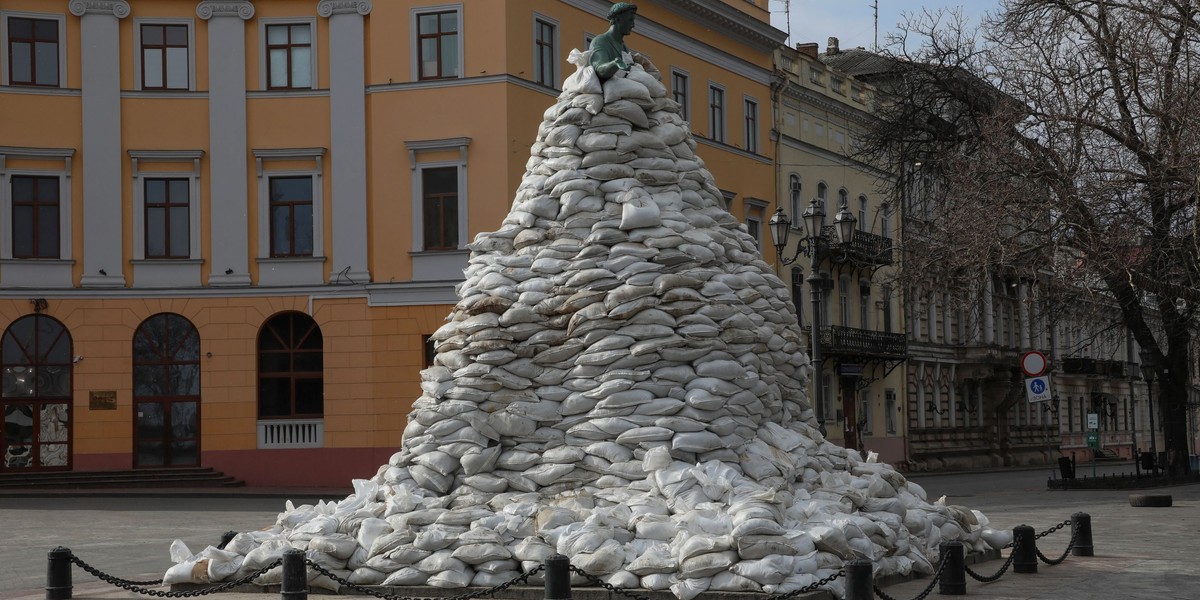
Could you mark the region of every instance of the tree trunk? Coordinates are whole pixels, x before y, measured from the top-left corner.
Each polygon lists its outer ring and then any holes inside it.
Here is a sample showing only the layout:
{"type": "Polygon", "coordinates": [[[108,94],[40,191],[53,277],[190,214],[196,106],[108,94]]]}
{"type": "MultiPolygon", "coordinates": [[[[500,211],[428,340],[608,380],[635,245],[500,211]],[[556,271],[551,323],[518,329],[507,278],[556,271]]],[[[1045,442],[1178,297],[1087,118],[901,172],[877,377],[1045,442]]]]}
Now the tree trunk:
{"type": "Polygon", "coordinates": [[[1187,398],[1188,390],[1185,367],[1160,373],[1160,385],[1155,387],[1159,394],[1158,402],[1164,438],[1164,445],[1167,452],[1167,473],[1172,476],[1190,474],[1190,446],[1187,429],[1187,398]]]}

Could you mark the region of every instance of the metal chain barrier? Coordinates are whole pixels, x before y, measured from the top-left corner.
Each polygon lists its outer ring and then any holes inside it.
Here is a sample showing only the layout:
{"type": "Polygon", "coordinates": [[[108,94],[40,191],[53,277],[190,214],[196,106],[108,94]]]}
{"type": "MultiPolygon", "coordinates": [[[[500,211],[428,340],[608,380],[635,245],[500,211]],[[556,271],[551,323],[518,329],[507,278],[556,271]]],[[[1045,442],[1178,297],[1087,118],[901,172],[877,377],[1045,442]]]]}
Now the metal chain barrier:
{"type": "Polygon", "coordinates": [[[812,592],[845,575],[845,569],[839,569],[838,571],[809,585],[797,590],[791,592],[769,596],[762,600],[783,600],[793,598],[801,594],[812,592]]]}
{"type": "Polygon", "coordinates": [[[305,557],[305,564],[318,573],[325,576],[343,586],[361,593],[385,600],[469,600],[486,596],[490,596],[506,590],[512,586],[525,584],[531,576],[545,569],[544,563],[525,572],[509,581],[490,588],[458,595],[440,598],[420,597],[407,597],[388,594],[372,588],[352,583],[332,572],[310,559],[305,557]]]}
{"type": "Polygon", "coordinates": [[[163,598],[172,598],[193,597],[222,592],[251,582],[275,567],[282,564],[282,558],[278,559],[256,572],[241,578],[210,587],[195,590],[171,591],[154,590],[143,587],[145,585],[161,585],[162,579],[151,582],[139,582],[122,579],[103,572],[87,564],[72,553],[69,559],[75,564],[88,573],[107,583],[135,593],[163,598]]]}
{"type": "MultiPolygon", "coordinates": [[[[943,572],[947,561],[944,555],[940,561],[938,567],[929,584],[923,591],[914,598],[914,600],[924,600],[933,590],[939,581],[943,572]]],[[[875,594],[884,600],[897,600],[887,594],[877,585],[872,584],[875,594]]]]}
{"type": "Polygon", "coordinates": [[[977,581],[984,583],[989,583],[1000,579],[1012,564],[1018,550],[1013,542],[1004,547],[1012,547],[1013,549],[1008,558],[996,574],[989,576],[984,576],[977,573],[968,566],[964,566],[965,573],[977,581]]]}
{"type": "Polygon", "coordinates": [[[568,569],[573,573],[580,575],[594,584],[607,590],[617,595],[635,599],[636,600],[651,600],[648,596],[637,594],[626,589],[608,583],[596,576],[586,572],[573,565],[568,565],[568,569]]]}
{"type": "Polygon", "coordinates": [[[1068,519],[1051,527],[1045,531],[1035,536],[1035,540],[1046,536],[1059,530],[1068,525],[1072,523],[1071,519],[1068,519]]]}
{"type": "MultiPolygon", "coordinates": [[[[1077,532],[1072,529],[1072,534],[1068,544],[1062,555],[1056,559],[1049,559],[1042,553],[1040,549],[1035,550],[1037,557],[1045,563],[1052,566],[1063,563],[1075,546],[1077,532]]],[[[1061,523],[1058,528],[1062,527],[1061,523]]]]}

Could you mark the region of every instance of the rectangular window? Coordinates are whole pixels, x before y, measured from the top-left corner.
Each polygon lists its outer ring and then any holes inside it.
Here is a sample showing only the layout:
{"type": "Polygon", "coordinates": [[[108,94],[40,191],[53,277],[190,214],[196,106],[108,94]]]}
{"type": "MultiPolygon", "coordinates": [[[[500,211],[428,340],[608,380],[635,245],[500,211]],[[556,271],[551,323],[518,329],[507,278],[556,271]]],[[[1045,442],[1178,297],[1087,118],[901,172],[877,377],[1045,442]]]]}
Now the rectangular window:
{"type": "Polygon", "coordinates": [[[830,86],[832,90],[836,93],[843,94],[843,82],[841,78],[837,77],[831,76],[830,81],[830,86]]]}
{"type": "Polygon", "coordinates": [[[459,14],[457,10],[423,13],[416,15],[417,25],[417,51],[418,79],[423,80],[455,78],[460,75],[459,42],[459,14]]]}
{"type": "Polygon", "coordinates": [[[313,256],[313,178],[309,176],[292,177],[271,177],[269,182],[270,247],[272,257],[313,256]]]}
{"type": "Polygon", "coordinates": [[[747,99],[744,106],[745,114],[745,149],[750,152],[758,153],[758,106],[757,102],[747,99]]]}
{"type": "Polygon", "coordinates": [[[267,58],[267,89],[310,89],[314,87],[312,72],[312,30],[310,24],[272,24],[265,27],[267,42],[266,48],[267,58]]]}
{"type": "Polygon", "coordinates": [[[555,87],[557,83],[557,36],[556,25],[540,18],[535,20],[534,70],[536,82],[547,87],[555,87]]]}
{"type": "Polygon", "coordinates": [[[891,297],[891,288],[884,286],[881,291],[882,315],[882,332],[892,333],[891,297]]]}
{"type": "Polygon", "coordinates": [[[894,390],[885,390],[885,421],[886,433],[891,434],[897,433],[896,425],[898,409],[896,403],[896,396],[894,390]]]}
{"type": "Polygon", "coordinates": [[[458,192],[458,167],[440,167],[421,169],[424,228],[424,250],[457,250],[459,236],[458,231],[459,211],[458,192]]]}
{"type": "Polygon", "coordinates": [[[725,142],[725,107],[724,90],[714,86],[710,86],[709,91],[709,126],[710,136],[714,141],[725,142]]]}
{"type": "Polygon", "coordinates": [[[822,82],[822,71],[814,67],[810,67],[809,73],[810,77],[810,82],[814,84],[820,85],[822,82]]]}
{"type": "Polygon", "coordinates": [[[804,275],[802,269],[793,267],[791,273],[791,292],[793,305],[796,313],[798,323],[803,327],[803,305],[804,301],[803,294],[804,275]]]}
{"type": "Polygon", "coordinates": [[[850,312],[849,300],[850,282],[849,277],[842,277],[839,282],[839,298],[840,320],[841,325],[845,327],[850,327],[850,312]]]}
{"type": "Polygon", "coordinates": [[[819,413],[819,420],[824,421],[833,421],[836,416],[833,407],[833,399],[832,378],[829,374],[823,373],[820,378],[823,392],[821,406],[819,413]]]}
{"type": "Polygon", "coordinates": [[[689,76],[679,71],[672,70],[671,76],[672,94],[672,98],[680,107],[680,116],[685,121],[689,120],[689,76]]]}
{"type": "Polygon", "coordinates": [[[21,85],[59,87],[59,21],[52,19],[42,19],[18,17],[9,17],[8,22],[8,59],[9,85],[21,85]]]}
{"type": "Polygon", "coordinates": [[[761,219],[749,218],[746,221],[748,232],[755,242],[757,247],[761,248],[761,219]]]}
{"type": "Polygon", "coordinates": [[[145,178],[144,183],[145,236],[145,258],[186,259],[190,257],[190,217],[189,195],[190,183],[187,178],[145,178]]]}
{"type": "Polygon", "coordinates": [[[871,310],[871,289],[869,285],[860,285],[860,329],[871,329],[871,310]]]}
{"type": "Polygon", "coordinates": [[[860,398],[858,420],[859,430],[862,435],[869,435],[873,433],[873,418],[870,399],[870,390],[862,390],[860,393],[860,398]]]}
{"type": "Polygon", "coordinates": [[[13,242],[12,253],[13,258],[60,258],[60,179],[56,177],[30,176],[19,176],[15,175],[11,177],[12,235],[13,242]]]}
{"type": "Polygon", "coordinates": [[[142,90],[189,90],[189,34],[187,25],[142,24],[140,28],[140,43],[142,78],[142,90]]]}

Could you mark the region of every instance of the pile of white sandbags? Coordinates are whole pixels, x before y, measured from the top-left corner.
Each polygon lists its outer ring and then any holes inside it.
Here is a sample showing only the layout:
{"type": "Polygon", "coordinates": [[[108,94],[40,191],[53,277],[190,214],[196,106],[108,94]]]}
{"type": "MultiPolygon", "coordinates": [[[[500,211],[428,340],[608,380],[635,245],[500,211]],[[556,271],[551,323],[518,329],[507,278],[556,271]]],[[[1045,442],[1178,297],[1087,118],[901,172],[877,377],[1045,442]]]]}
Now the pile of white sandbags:
{"type": "MultiPolygon", "coordinates": [[[[1007,542],[978,512],[926,501],[924,492],[890,467],[824,441],[803,391],[810,371],[787,288],[762,259],[754,239],[725,208],[721,192],[695,151],[696,143],[662,84],[639,67],[601,84],[580,52],[571,57],[580,68],[566,82],[557,103],[547,110],[510,213],[498,231],[476,236],[457,306],[435,335],[436,364],[422,373],[422,395],[415,403],[399,450],[371,481],[355,481],[355,493],[341,502],[292,507],[268,531],[239,534],[225,550],[174,551],[179,564],[166,574],[168,582],[223,580],[255,572],[292,546],[354,583],[374,585],[492,586],[509,580],[558,552],[575,565],[616,585],[671,591],[687,600],[706,590],[789,592],[832,573],[850,558],[872,559],[879,574],[931,572],[939,541],[957,538],[978,549],[1007,542]]],[[[312,582],[336,589],[334,581],[312,582]]]]}

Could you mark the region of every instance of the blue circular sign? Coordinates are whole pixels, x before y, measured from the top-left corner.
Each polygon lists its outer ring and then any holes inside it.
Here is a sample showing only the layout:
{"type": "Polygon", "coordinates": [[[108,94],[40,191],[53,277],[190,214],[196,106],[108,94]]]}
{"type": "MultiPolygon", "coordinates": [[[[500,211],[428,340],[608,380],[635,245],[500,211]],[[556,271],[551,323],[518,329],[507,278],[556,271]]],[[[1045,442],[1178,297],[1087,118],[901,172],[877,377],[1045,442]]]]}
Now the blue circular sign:
{"type": "Polygon", "coordinates": [[[1035,394],[1043,394],[1046,390],[1046,384],[1044,380],[1040,379],[1033,379],[1030,383],[1030,390],[1035,394]]]}

